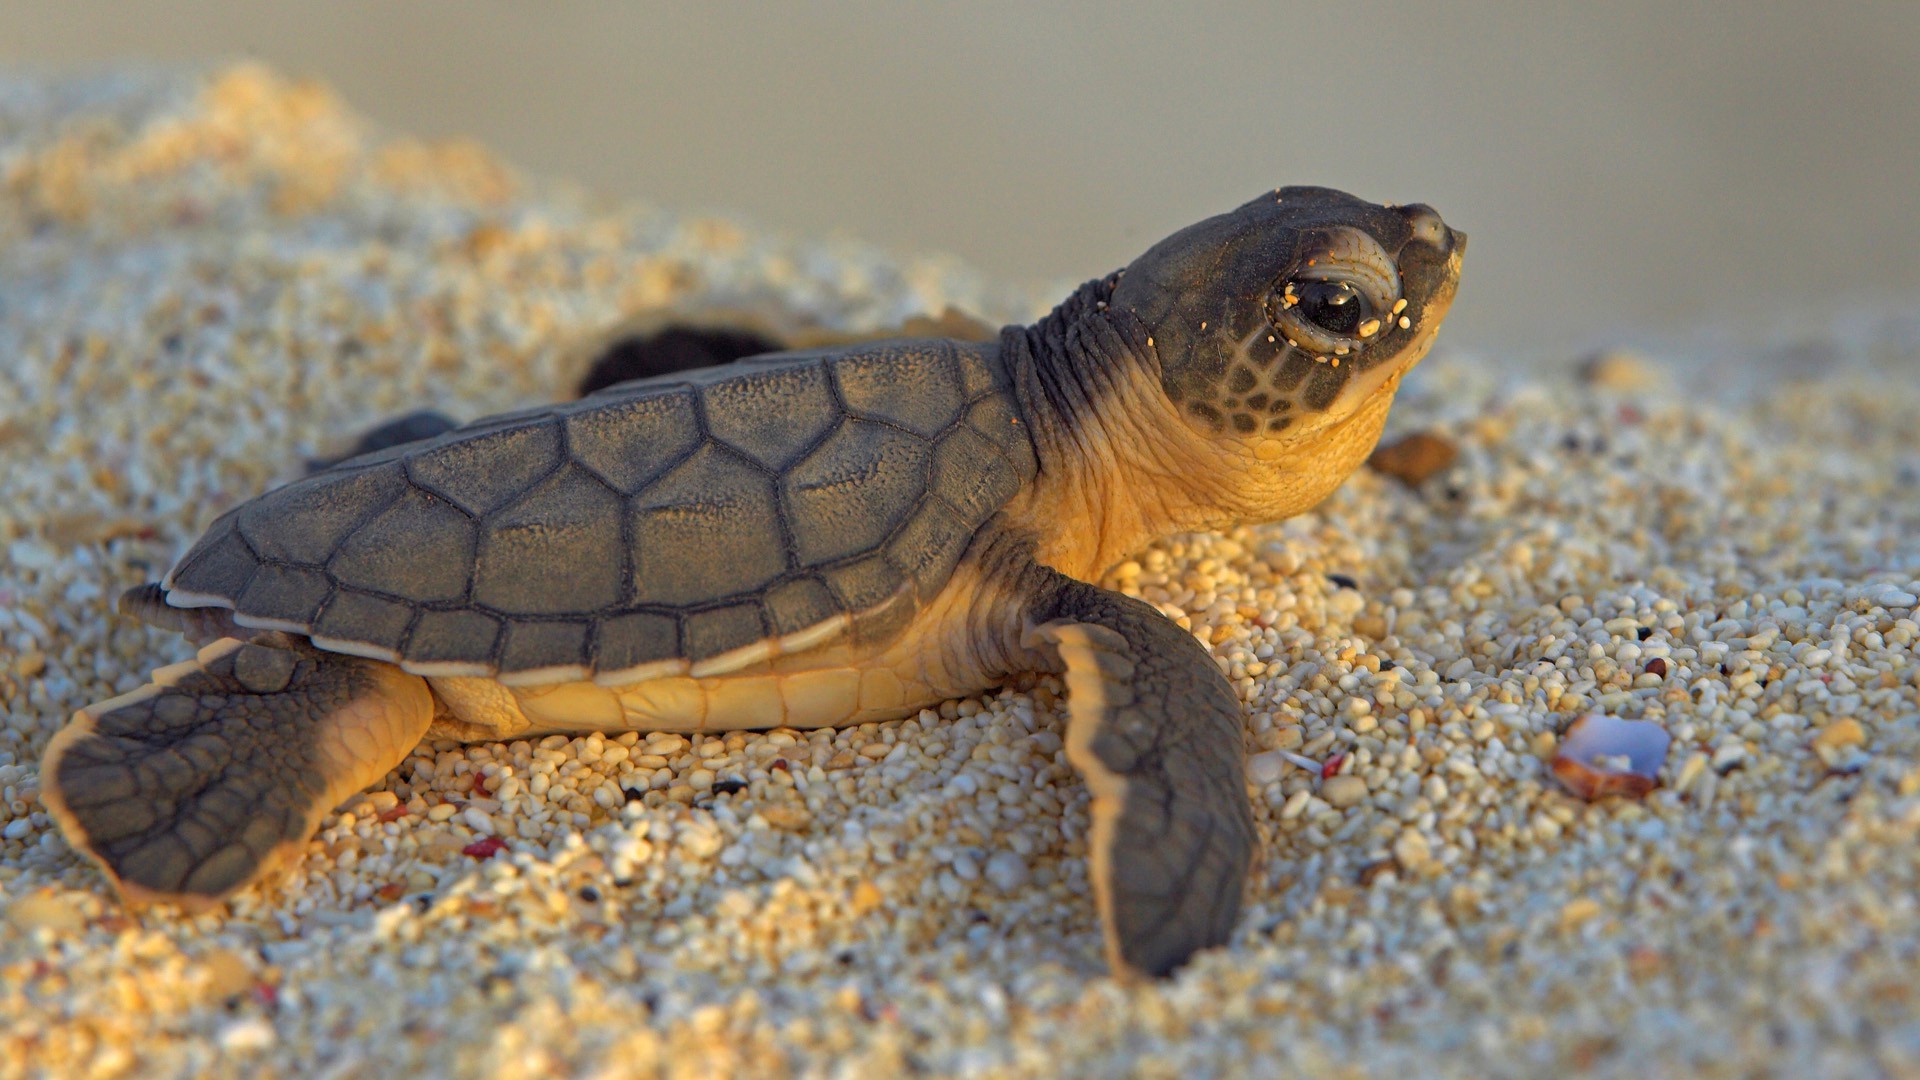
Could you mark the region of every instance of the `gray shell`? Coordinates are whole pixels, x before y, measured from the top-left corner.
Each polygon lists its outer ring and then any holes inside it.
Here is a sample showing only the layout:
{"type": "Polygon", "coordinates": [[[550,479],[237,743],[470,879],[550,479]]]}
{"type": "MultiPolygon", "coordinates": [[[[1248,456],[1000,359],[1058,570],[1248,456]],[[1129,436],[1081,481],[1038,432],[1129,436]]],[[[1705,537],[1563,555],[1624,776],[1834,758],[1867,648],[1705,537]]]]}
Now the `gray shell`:
{"type": "Polygon", "coordinates": [[[309,634],[323,647],[391,660],[420,673],[578,678],[678,660],[697,662],[849,616],[856,640],[884,639],[945,584],[974,534],[1036,471],[1032,447],[995,347],[903,339],[844,350],[773,354],[718,368],[618,385],[579,401],[489,418],[435,438],[347,461],[253,499],[218,519],[163,582],[173,606],[232,606],[239,624],[309,634]]]}

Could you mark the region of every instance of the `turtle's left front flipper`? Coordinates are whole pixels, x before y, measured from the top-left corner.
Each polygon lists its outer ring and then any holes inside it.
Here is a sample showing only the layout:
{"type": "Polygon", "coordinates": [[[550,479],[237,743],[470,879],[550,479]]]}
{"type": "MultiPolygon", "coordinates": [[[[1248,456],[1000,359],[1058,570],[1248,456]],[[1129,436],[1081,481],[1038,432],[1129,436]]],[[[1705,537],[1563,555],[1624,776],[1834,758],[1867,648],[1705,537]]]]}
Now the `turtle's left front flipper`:
{"type": "Polygon", "coordinates": [[[1143,602],[1057,575],[1032,605],[1027,645],[1055,655],[1069,689],[1068,755],[1093,790],[1090,873],[1105,926],[1108,959],[1117,974],[1167,975],[1198,949],[1226,943],[1236,925],[1255,836],[1245,788],[1243,711],[1229,683],[1196,639],[1143,602]]]}

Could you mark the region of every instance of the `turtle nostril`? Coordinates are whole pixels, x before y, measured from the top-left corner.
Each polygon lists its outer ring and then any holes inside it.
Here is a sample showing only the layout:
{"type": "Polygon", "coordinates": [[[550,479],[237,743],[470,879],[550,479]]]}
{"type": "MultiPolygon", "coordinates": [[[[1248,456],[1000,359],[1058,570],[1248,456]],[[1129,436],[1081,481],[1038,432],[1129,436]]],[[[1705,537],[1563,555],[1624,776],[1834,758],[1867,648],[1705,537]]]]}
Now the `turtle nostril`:
{"type": "Polygon", "coordinates": [[[1446,226],[1438,213],[1428,206],[1416,203],[1399,207],[1400,211],[1407,219],[1411,227],[1410,240],[1421,241],[1435,248],[1443,254],[1449,254],[1457,246],[1456,239],[1462,243],[1465,237],[1455,233],[1446,226]]]}

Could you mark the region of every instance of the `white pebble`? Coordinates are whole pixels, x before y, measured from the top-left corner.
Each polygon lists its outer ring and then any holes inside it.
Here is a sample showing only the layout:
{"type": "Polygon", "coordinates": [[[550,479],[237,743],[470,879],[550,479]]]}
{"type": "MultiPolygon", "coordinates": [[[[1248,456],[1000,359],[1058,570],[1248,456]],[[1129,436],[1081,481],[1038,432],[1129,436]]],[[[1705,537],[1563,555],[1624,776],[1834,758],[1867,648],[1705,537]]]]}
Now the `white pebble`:
{"type": "Polygon", "coordinates": [[[1029,867],[1021,856],[1012,851],[1002,850],[988,858],[984,871],[986,879],[1004,893],[1013,893],[1026,885],[1030,876],[1029,867]]]}
{"type": "Polygon", "coordinates": [[[679,847],[695,858],[702,859],[713,857],[724,846],[725,840],[719,829],[709,822],[695,821],[682,826],[677,836],[679,847]]]}
{"type": "Polygon", "coordinates": [[[1271,751],[1251,756],[1248,760],[1248,777],[1255,785],[1262,786],[1282,779],[1289,763],[1285,755],[1278,751],[1271,751]]]}
{"type": "Polygon", "coordinates": [[[257,1052],[272,1047],[276,1041],[276,1034],[271,1025],[261,1018],[251,1017],[226,1024],[219,1031],[217,1039],[222,1049],[230,1053],[242,1053],[257,1052]]]}
{"type": "Polygon", "coordinates": [[[1344,809],[1358,804],[1367,797],[1368,791],[1366,782],[1361,777],[1350,775],[1342,775],[1329,778],[1323,783],[1322,796],[1327,802],[1337,809],[1344,809]]]}

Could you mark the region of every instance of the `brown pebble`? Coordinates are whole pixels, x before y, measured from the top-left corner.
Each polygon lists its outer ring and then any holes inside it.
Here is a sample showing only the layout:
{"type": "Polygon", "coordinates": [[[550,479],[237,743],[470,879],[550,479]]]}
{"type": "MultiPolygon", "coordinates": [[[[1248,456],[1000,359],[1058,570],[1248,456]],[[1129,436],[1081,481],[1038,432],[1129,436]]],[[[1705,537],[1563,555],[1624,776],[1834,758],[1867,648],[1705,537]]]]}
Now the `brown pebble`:
{"type": "Polygon", "coordinates": [[[77,932],[85,927],[85,918],[74,904],[53,894],[50,890],[43,890],[19,898],[6,908],[5,917],[9,923],[22,932],[44,929],[57,933],[77,932]]]}
{"type": "Polygon", "coordinates": [[[211,1000],[225,1000],[240,996],[250,990],[258,980],[246,958],[234,950],[226,948],[217,948],[210,951],[200,959],[207,976],[206,993],[211,1000]]]}
{"type": "Polygon", "coordinates": [[[1865,731],[1858,721],[1850,717],[1845,717],[1824,727],[1812,740],[1815,750],[1830,752],[1862,745],[1866,740],[1865,731]]]}
{"type": "Polygon", "coordinates": [[[1564,933],[1576,930],[1600,915],[1603,910],[1598,901],[1590,897],[1578,897],[1567,902],[1561,909],[1559,921],[1560,928],[1564,933]]]}
{"type": "Polygon", "coordinates": [[[1621,350],[1612,350],[1593,355],[1579,364],[1578,375],[1586,384],[1600,389],[1616,391],[1646,390],[1658,382],[1658,376],[1652,365],[1638,353],[1621,350]]]}
{"type": "Polygon", "coordinates": [[[1629,953],[1627,959],[1628,974],[1636,981],[1645,981],[1663,972],[1667,966],[1664,954],[1652,947],[1641,945],[1633,948],[1629,953]]]}
{"type": "Polygon", "coordinates": [[[1669,674],[1669,665],[1665,659],[1656,657],[1648,661],[1645,667],[1645,672],[1664,678],[1669,674]]]}
{"type": "Polygon", "coordinates": [[[1418,486],[1426,480],[1450,467],[1458,459],[1458,449],[1453,441],[1443,436],[1429,432],[1416,432],[1375,450],[1367,462],[1375,470],[1400,480],[1410,486],[1418,486]]]}
{"type": "Polygon", "coordinates": [[[782,804],[765,807],[760,814],[775,828],[791,831],[798,831],[806,828],[812,822],[812,814],[803,807],[793,805],[782,804]]]}

